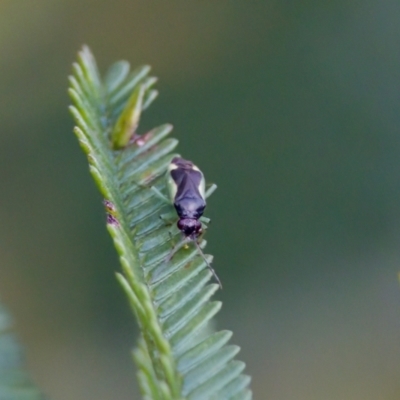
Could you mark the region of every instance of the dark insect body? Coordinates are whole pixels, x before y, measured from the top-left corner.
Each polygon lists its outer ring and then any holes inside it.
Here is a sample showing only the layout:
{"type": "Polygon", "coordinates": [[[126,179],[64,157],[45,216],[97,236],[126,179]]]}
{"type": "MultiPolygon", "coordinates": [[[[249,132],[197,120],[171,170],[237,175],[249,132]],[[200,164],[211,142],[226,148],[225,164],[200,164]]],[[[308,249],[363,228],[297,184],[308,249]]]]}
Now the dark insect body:
{"type": "MultiPolygon", "coordinates": [[[[183,244],[185,244],[191,241],[195,243],[198,251],[205,261],[208,267],[214,275],[220,286],[222,288],[221,282],[213,269],[205,257],[199,245],[198,240],[203,231],[200,219],[203,215],[206,204],[205,179],[203,174],[198,167],[189,161],[179,157],[174,157],[170,163],[167,174],[167,182],[169,190],[170,199],[174,206],[178,216],[177,227],[183,234],[185,238],[183,244]]],[[[170,260],[177,249],[175,248],[169,258],[170,260]]],[[[216,188],[215,184],[210,193],[216,188]]]]}
{"type": "Polygon", "coordinates": [[[175,157],[171,162],[168,171],[169,175],[168,184],[170,191],[170,196],[179,218],[177,223],[178,229],[182,231],[185,236],[193,240],[197,239],[202,232],[202,225],[199,219],[203,214],[206,206],[205,195],[205,180],[201,171],[191,162],[181,158],[175,157]]]}

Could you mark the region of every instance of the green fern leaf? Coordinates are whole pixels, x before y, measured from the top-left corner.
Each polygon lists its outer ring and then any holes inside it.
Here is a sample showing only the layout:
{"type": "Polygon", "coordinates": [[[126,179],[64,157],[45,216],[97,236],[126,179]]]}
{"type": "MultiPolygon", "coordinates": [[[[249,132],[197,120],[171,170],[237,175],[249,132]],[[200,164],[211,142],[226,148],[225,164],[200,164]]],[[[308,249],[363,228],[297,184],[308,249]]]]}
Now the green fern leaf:
{"type": "Polygon", "coordinates": [[[38,400],[43,398],[38,389],[34,387],[28,376],[22,368],[22,362],[23,356],[22,351],[11,330],[11,317],[0,304],[0,400],[38,400]]]}
{"type": "MultiPolygon", "coordinates": [[[[74,130],[81,146],[88,158],[90,171],[105,200],[105,205],[108,216],[107,225],[120,258],[122,273],[117,273],[117,278],[126,294],[141,331],[141,337],[134,353],[134,359],[138,367],[139,385],[145,399],[251,399],[251,392],[248,388],[250,378],[242,374],[244,364],[233,359],[239,350],[237,346],[226,345],[232,334],[227,331],[214,333],[208,323],[221,307],[221,303],[209,300],[218,288],[217,284],[208,284],[211,274],[193,246],[180,249],[167,264],[166,259],[173,246],[172,241],[179,241],[179,232],[171,239],[169,229],[160,218],[161,214],[173,210],[172,205],[165,205],[148,186],[153,186],[163,193],[166,189],[164,177],[178,142],[172,138],[166,138],[172,129],[171,125],[160,126],[141,136],[134,133],[141,114],[156,97],[158,92],[152,88],[157,79],[149,75],[150,68],[146,65],[131,72],[127,61],[119,61],[111,67],[104,80],[100,78],[94,58],[88,48],[84,47],[73,67],[69,92],[74,104],[70,109],[77,125],[74,130]]],[[[200,244],[203,249],[206,243],[203,239],[200,244]]],[[[211,263],[212,257],[206,256],[211,263]]]]}

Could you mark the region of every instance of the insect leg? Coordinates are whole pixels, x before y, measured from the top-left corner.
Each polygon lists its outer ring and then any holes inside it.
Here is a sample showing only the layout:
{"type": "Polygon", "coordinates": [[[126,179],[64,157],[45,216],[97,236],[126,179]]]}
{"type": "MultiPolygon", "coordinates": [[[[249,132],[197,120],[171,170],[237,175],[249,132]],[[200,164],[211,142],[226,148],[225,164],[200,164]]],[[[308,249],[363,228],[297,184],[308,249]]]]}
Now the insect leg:
{"type": "Polygon", "coordinates": [[[200,221],[207,224],[211,222],[211,219],[203,216],[201,218],[200,216],[200,221]]]}
{"type": "Polygon", "coordinates": [[[177,217],[175,209],[170,211],[159,215],[160,219],[166,223],[166,225],[172,225],[175,220],[176,222],[177,217]]]}
{"type": "Polygon", "coordinates": [[[191,241],[190,237],[185,237],[183,240],[176,245],[174,247],[166,259],[166,263],[170,262],[174,255],[183,247],[188,243],[191,241]]]}
{"type": "Polygon", "coordinates": [[[207,198],[217,189],[217,185],[216,184],[212,184],[206,191],[205,194],[205,198],[207,198]]]}
{"type": "Polygon", "coordinates": [[[150,189],[154,192],[157,197],[165,202],[165,203],[170,204],[171,204],[171,201],[158,189],[154,186],[151,186],[150,189]]]}
{"type": "Polygon", "coordinates": [[[140,187],[144,189],[148,189],[152,190],[155,195],[160,199],[166,203],[171,204],[171,202],[167,196],[165,195],[158,189],[154,186],[151,186],[134,181],[133,183],[140,187]]]}

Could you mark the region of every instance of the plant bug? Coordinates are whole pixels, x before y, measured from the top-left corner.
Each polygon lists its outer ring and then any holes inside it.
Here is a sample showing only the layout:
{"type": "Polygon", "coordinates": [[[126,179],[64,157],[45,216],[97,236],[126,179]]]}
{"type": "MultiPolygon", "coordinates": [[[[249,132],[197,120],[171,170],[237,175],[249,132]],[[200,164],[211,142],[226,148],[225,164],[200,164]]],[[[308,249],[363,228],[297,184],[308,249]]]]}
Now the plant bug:
{"type": "MultiPolygon", "coordinates": [[[[174,157],[169,165],[167,172],[167,184],[170,200],[173,204],[179,218],[177,222],[177,226],[184,236],[184,240],[179,244],[175,246],[168,258],[169,261],[178,250],[189,242],[193,242],[196,246],[197,250],[204,260],[220,286],[222,288],[221,282],[214,270],[209,263],[199,245],[198,239],[203,232],[203,228],[201,220],[209,222],[207,218],[203,217],[203,213],[206,206],[206,199],[218,188],[214,183],[206,192],[205,185],[205,179],[203,174],[198,167],[189,161],[179,157],[174,157]]],[[[164,196],[153,187],[156,192],[166,200],[164,196]]]]}

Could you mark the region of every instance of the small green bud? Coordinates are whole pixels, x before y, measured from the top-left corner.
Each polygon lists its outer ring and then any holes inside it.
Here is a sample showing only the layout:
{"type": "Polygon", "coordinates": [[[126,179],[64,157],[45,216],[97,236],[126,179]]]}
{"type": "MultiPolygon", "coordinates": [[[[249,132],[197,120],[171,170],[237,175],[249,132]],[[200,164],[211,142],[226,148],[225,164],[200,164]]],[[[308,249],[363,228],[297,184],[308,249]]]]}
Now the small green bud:
{"type": "Polygon", "coordinates": [[[139,85],[132,94],[128,101],[127,105],[121,114],[116,123],[114,129],[112,133],[112,144],[114,149],[120,149],[126,147],[137,128],[139,124],[140,117],[142,109],[144,95],[145,91],[145,87],[143,85],[139,85]]]}

